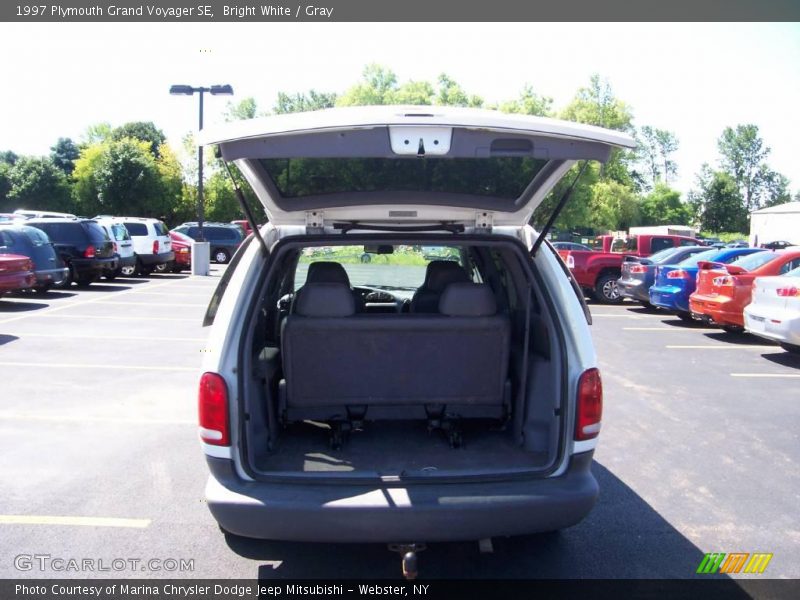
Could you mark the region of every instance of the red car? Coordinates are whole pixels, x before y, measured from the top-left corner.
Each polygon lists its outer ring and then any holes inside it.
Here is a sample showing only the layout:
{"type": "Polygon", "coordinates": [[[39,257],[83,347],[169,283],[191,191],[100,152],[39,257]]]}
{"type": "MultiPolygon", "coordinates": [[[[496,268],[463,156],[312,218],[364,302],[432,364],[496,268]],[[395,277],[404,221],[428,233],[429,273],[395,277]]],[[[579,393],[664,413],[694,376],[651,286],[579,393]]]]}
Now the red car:
{"type": "Polygon", "coordinates": [[[33,263],[30,257],[12,254],[0,255],[0,294],[10,292],[26,289],[33,287],[36,282],[33,263]]]}
{"type": "Polygon", "coordinates": [[[248,220],[234,220],[229,223],[240,226],[243,230],[246,238],[252,233],[252,229],[248,220]]]}
{"type": "Polygon", "coordinates": [[[744,309],[751,301],[753,283],[756,277],[780,275],[788,272],[800,266],[800,249],[769,252],[759,252],[748,255],[728,265],[706,262],[699,263],[696,291],[690,296],[689,303],[690,311],[695,317],[721,325],[725,331],[735,332],[744,331],[744,309]]]}
{"type": "Polygon", "coordinates": [[[174,260],[169,266],[173,272],[177,273],[182,271],[191,269],[191,247],[194,240],[188,236],[179,232],[174,231],[170,231],[169,234],[172,241],[172,246],[175,256],[174,260]]]}

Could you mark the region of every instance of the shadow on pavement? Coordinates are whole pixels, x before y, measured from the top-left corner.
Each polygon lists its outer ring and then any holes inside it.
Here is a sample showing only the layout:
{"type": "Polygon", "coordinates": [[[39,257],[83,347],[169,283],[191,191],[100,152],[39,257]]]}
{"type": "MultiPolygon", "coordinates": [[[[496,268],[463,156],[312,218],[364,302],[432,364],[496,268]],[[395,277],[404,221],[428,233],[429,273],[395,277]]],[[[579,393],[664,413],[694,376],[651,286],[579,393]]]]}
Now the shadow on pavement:
{"type": "Polygon", "coordinates": [[[787,367],[800,370],[800,355],[791,353],[787,351],[781,350],[773,354],[762,354],[762,357],[776,364],[787,367]]]}
{"type": "Polygon", "coordinates": [[[127,285],[127,281],[125,285],[118,285],[115,280],[114,284],[108,283],[93,283],[86,287],[76,288],[78,290],[82,292],[100,292],[104,293],[109,292],[118,292],[133,289],[127,285]]]}
{"type": "Polygon", "coordinates": [[[11,301],[0,299],[0,312],[7,313],[28,312],[47,308],[51,305],[44,303],[37,303],[13,300],[11,301]]]}
{"type": "Polygon", "coordinates": [[[722,331],[718,332],[708,333],[703,334],[709,339],[737,345],[755,345],[769,347],[777,347],[776,343],[769,340],[745,333],[730,333],[722,331]]]}
{"type": "MultiPolygon", "coordinates": [[[[707,328],[711,326],[697,319],[690,321],[684,321],[680,319],[676,318],[669,318],[666,320],[660,321],[664,324],[674,327],[687,329],[702,328],[707,328]]],[[[665,317],[672,316],[665,314],[665,317]]]]}
{"type": "Polygon", "coordinates": [[[15,341],[19,339],[17,336],[2,334],[0,334],[0,346],[15,341]]]}
{"type": "MultiPolygon", "coordinates": [[[[595,462],[592,469],[600,485],[600,498],[594,509],[583,522],[563,532],[494,539],[494,553],[481,555],[477,543],[434,543],[418,555],[420,579],[534,579],[543,578],[566,579],[591,578],[694,578],[704,553],[665,520],[645,501],[603,466],[595,462]]],[[[325,544],[261,541],[226,535],[226,541],[232,551],[243,557],[268,563],[259,567],[258,577],[262,580],[289,579],[367,579],[384,578],[401,579],[400,558],[381,544],[325,544]]],[[[728,577],[704,575],[702,579],[717,578],[730,583],[734,598],[739,587],[728,577]]]]}

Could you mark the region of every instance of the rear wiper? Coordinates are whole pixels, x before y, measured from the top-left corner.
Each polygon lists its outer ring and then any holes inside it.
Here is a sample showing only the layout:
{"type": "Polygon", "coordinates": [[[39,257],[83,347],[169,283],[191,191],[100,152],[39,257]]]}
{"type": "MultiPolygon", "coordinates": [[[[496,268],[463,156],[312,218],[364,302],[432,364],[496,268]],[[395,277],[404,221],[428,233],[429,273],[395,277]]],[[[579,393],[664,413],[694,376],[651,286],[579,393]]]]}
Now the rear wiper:
{"type": "Polygon", "coordinates": [[[378,225],[370,225],[354,221],[352,222],[337,222],[333,223],[333,228],[340,230],[344,235],[353,229],[372,231],[399,232],[399,233],[412,232],[431,232],[446,231],[452,233],[464,233],[464,225],[455,223],[445,222],[434,225],[418,225],[400,226],[378,225]]]}

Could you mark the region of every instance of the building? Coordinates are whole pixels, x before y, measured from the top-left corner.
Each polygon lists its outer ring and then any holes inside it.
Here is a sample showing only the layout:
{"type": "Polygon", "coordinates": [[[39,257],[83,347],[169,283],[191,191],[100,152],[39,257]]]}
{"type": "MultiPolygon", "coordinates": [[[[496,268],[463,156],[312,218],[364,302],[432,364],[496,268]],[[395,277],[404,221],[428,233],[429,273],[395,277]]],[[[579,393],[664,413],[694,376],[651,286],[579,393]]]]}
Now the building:
{"type": "Polygon", "coordinates": [[[775,241],[787,241],[800,246],[800,202],[790,202],[754,211],[751,214],[749,242],[751,246],[758,246],[775,241]]]}

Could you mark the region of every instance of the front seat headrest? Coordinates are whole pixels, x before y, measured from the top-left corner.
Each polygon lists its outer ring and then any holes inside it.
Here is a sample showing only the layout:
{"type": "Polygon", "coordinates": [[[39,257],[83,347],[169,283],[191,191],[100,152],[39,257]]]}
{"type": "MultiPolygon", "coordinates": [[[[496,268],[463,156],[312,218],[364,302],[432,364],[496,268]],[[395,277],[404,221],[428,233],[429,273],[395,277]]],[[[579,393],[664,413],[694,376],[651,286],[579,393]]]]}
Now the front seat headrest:
{"type": "Polygon", "coordinates": [[[446,260],[434,260],[427,265],[425,280],[422,287],[429,291],[440,292],[444,290],[449,284],[459,282],[469,282],[470,279],[465,270],[457,262],[446,260]]]}
{"type": "Polygon", "coordinates": [[[341,283],[350,286],[349,278],[346,271],[343,266],[339,263],[327,261],[311,262],[308,268],[306,283],[341,283]]]}

